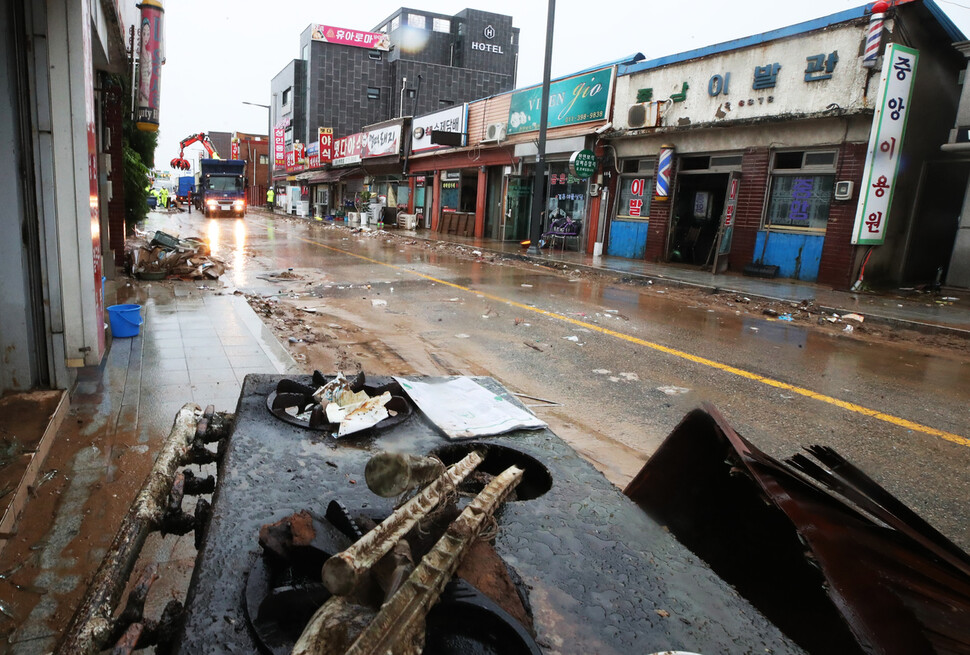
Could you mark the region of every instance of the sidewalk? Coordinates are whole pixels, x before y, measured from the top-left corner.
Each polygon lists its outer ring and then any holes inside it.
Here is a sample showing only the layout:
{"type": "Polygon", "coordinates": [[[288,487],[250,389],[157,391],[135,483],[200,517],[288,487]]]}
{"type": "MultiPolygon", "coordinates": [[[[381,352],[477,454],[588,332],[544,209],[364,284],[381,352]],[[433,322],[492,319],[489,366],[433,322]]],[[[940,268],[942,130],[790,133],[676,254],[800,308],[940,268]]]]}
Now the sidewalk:
{"type": "MultiPolygon", "coordinates": [[[[528,255],[518,242],[440,234],[427,229],[410,231],[393,229],[389,232],[412,238],[450,243],[531,261],[555,264],[593,271],[623,279],[699,288],[707,291],[739,294],[755,299],[790,302],[811,301],[824,311],[841,314],[853,312],[863,315],[872,323],[927,333],[946,333],[970,338],[970,290],[952,289],[936,295],[927,293],[905,297],[904,293],[880,292],[855,293],[847,291],[838,291],[822,285],[786,279],[773,280],[748,277],[732,272],[717,275],[691,266],[658,263],[607,256],[596,257],[580,252],[545,249],[540,256],[528,255]],[[957,297],[956,301],[936,302],[943,297],[957,297]]],[[[259,210],[263,215],[270,216],[265,210],[259,210]]]]}
{"type": "MultiPolygon", "coordinates": [[[[113,339],[101,366],[82,369],[70,399],[68,417],[57,432],[41,470],[54,473],[47,483],[38,485],[11,539],[0,540],[0,571],[16,570],[7,580],[0,580],[2,604],[14,617],[0,615],[0,635],[13,631],[8,640],[15,653],[45,653],[51,650],[115,534],[119,519],[131,504],[180,408],[187,403],[214,405],[217,411],[235,411],[243,378],[249,373],[285,373],[298,370],[296,363],[240,295],[219,295],[188,282],[142,282],[122,278],[108,287],[106,304],[136,303],[143,306],[144,323],[138,336],[113,339]]],[[[192,537],[153,537],[142,553],[165,568],[189,569],[188,561],[195,558],[192,537]]],[[[171,590],[160,587],[151,593],[163,603],[171,590]]],[[[178,583],[187,582],[188,576],[172,576],[178,583]]]]}

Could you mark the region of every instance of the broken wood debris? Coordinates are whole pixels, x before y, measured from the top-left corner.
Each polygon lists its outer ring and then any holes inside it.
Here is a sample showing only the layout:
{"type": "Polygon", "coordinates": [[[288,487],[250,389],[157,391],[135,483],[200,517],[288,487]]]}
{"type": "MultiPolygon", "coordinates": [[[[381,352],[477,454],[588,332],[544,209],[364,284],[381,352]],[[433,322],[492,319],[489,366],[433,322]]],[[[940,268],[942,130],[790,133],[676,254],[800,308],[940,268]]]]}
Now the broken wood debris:
{"type": "Polygon", "coordinates": [[[135,231],[135,238],[126,241],[126,253],[129,270],[135,275],[144,279],[163,279],[169,277],[192,280],[203,279],[217,279],[225,272],[226,264],[212,255],[206,241],[198,237],[181,239],[158,230],[149,237],[150,233],[135,231]]]}

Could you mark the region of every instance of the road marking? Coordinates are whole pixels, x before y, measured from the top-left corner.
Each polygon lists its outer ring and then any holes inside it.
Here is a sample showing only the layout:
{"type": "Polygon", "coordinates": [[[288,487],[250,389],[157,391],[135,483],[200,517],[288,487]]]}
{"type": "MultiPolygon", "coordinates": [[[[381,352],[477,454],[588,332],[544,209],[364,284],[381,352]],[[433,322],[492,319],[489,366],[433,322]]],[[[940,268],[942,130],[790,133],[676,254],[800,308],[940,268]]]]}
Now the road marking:
{"type": "Polygon", "coordinates": [[[305,238],[297,237],[302,241],[375,264],[404,272],[440,284],[471,293],[524,310],[559,320],[682,359],[790,392],[904,428],[940,438],[965,447],[970,447],[970,439],[956,434],[937,429],[836,398],[699,356],[573,318],[453,283],[403,267],[381,261],[305,238]]]}

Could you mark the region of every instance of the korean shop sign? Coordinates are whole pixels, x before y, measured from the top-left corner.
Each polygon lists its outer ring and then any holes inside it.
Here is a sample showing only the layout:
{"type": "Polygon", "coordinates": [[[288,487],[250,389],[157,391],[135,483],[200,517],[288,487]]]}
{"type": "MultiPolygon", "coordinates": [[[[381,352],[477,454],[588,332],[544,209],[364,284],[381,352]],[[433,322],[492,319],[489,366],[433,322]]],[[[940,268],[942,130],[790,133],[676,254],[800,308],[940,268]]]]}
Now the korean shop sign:
{"type": "Polygon", "coordinates": [[[598,163],[596,156],[592,150],[586,149],[573,152],[569,161],[569,168],[571,173],[576,177],[582,179],[586,179],[592,176],[596,172],[598,163]]]}
{"type": "Polygon", "coordinates": [[[432,143],[431,136],[432,131],[442,131],[456,133],[464,133],[467,115],[467,103],[462,105],[450,107],[444,110],[412,119],[412,140],[411,151],[415,153],[450,147],[432,143]]]}
{"type": "MultiPolygon", "coordinates": [[[[590,73],[556,81],[550,85],[548,127],[552,128],[605,119],[611,97],[613,76],[613,68],[607,68],[590,73]]],[[[515,92],[511,97],[508,124],[508,135],[539,130],[541,106],[541,86],[515,92]]]]}
{"type": "Polygon", "coordinates": [[[311,33],[311,40],[386,51],[390,50],[390,42],[387,34],[369,32],[318,24],[314,24],[311,33]]]}
{"type": "Polygon", "coordinates": [[[885,53],[879,95],[871,129],[868,149],[851,243],[861,245],[881,245],[885,242],[886,226],[894,192],[908,114],[911,108],[913,83],[918,59],[918,50],[892,43],[885,53]]]}
{"type": "Polygon", "coordinates": [[[364,158],[371,158],[398,154],[400,151],[400,145],[402,129],[402,125],[399,121],[397,124],[378,128],[369,128],[366,134],[366,146],[363,155],[364,158]]]}
{"type": "Polygon", "coordinates": [[[337,166],[342,166],[359,163],[361,162],[366,136],[364,133],[356,133],[352,135],[334,140],[332,165],[337,166]]]}

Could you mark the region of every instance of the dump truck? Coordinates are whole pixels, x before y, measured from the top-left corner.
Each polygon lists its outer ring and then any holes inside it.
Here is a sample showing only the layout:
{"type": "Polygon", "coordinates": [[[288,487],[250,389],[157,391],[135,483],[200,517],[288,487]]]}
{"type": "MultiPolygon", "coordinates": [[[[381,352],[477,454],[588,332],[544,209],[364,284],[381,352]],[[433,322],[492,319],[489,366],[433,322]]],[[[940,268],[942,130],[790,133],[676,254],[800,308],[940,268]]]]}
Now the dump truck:
{"type": "Polygon", "coordinates": [[[206,217],[223,215],[244,216],[246,209],[246,187],[245,172],[246,162],[242,160],[225,160],[201,158],[199,182],[196,192],[206,217]]]}

